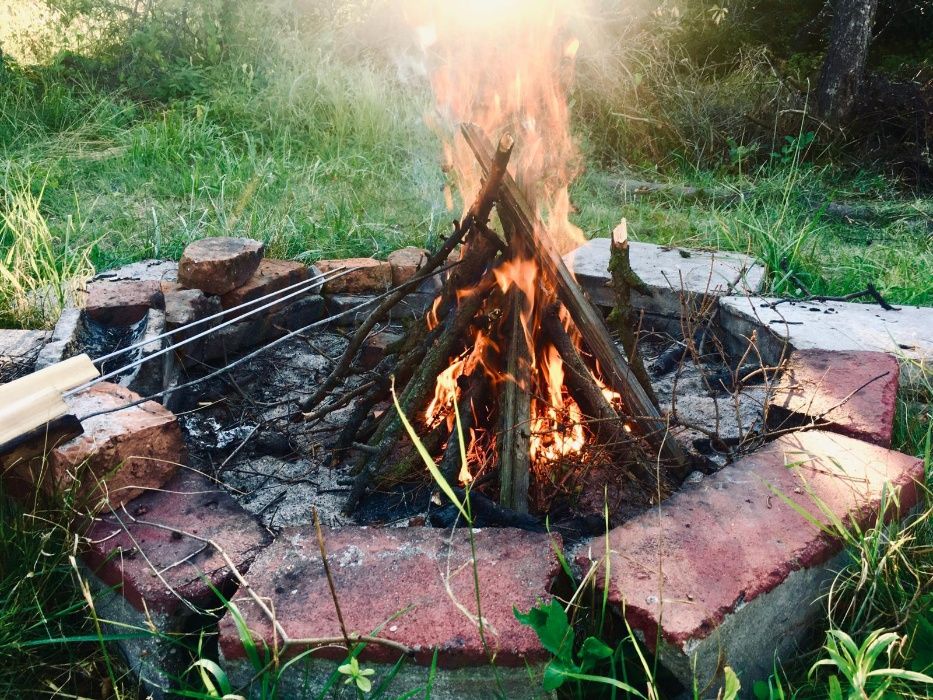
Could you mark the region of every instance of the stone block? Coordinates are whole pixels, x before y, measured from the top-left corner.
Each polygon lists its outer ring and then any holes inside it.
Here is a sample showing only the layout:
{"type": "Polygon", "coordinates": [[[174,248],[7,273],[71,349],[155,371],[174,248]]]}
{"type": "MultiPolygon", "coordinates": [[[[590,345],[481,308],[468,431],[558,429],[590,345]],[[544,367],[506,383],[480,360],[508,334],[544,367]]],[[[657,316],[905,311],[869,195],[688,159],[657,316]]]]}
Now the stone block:
{"type": "Polygon", "coordinates": [[[815,423],[826,429],[887,447],[891,446],[900,368],[896,358],[886,353],[859,351],[798,350],[792,354],[769,400],[768,413],[769,428],[776,430],[815,423]]]}
{"type": "MultiPolygon", "coordinates": [[[[241,286],[225,294],[220,299],[223,309],[231,309],[259,298],[291,286],[309,278],[309,268],[303,263],[265,258],[260,263],[255,273],[241,286]]],[[[269,303],[268,300],[253,305],[241,311],[229,313],[227,317],[234,318],[269,303]]],[[[320,292],[320,287],[309,287],[309,293],[320,292]]],[[[287,296],[295,291],[280,295],[287,296]]],[[[271,310],[279,307],[270,307],[271,310]]]]}
{"type": "Polygon", "coordinates": [[[354,270],[335,279],[325,282],[323,288],[323,294],[378,294],[386,291],[392,284],[392,267],[388,262],[380,261],[370,258],[349,258],[351,259],[321,260],[316,263],[317,270],[325,274],[342,268],[354,270]]]}
{"type": "MultiPolygon", "coordinates": [[[[774,655],[785,661],[794,658],[812,625],[822,614],[819,598],[836,570],[842,543],[809,521],[784,499],[790,500],[817,522],[828,523],[827,511],[845,522],[872,523],[879,516],[882,500],[899,490],[900,515],[916,505],[924,471],[921,460],[847,437],[820,430],[786,435],[665,501],[659,508],[632,519],[609,533],[610,566],[609,599],[621,610],[652,651],[657,647],[661,662],[689,687],[695,674],[701,688],[716,677],[722,664],[733,667],[745,688],[771,673],[774,655]]],[[[607,550],[604,537],[593,540],[576,560],[585,569],[607,550]]],[[[607,586],[604,573],[598,585],[607,586]]]]}
{"type": "Polygon", "coordinates": [[[139,395],[119,385],[101,382],[67,400],[73,412],[81,420],[84,430],[83,434],[53,449],[49,454],[44,488],[64,491],[75,488],[78,503],[85,504],[92,510],[99,510],[108,504],[115,508],[128,502],[148,489],[161,487],[174,473],[187,456],[186,446],[175,416],[154,401],[97,416],[86,417],[94,413],[124,406],[139,399],[139,395]]]}
{"type": "Polygon", "coordinates": [[[74,307],[67,307],[62,312],[47,342],[37,355],[34,368],[35,371],[51,366],[67,358],[80,353],[77,344],[78,330],[82,323],[82,310],[74,307]]]}
{"type": "Polygon", "coordinates": [[[0,384],[12,381],[33,371],[40,351],[51,336],[51,332],[38,330],[22,330],[0,329],[0,384]]]}
{"type": "Polygon", "coordinates": [[[246,283],[257,269],[263,256],[264,246],[261,242],[246,238],[216,237],[201,239],[189,244],[184,251],[178,264],[178,280],[184,287],[198,289],[210,294],[223,295],[246,283]]]}
{"type": "Polygon", "coordinates": [[[733,297],[720,298],[720,322],[730,339],[731,351],[742,353],[747,348],[750,336],[755,332],[757,348],[766,362],[776,364],[792,350],[873,351],[895,355],[901,363],[901,384],[916,384],[922,372],[929,372],[933,364],[933,308],[902,306],[894,311],[886,311],[877,305],[848,302],[783,302],[772,308],[775,299],[763,297],[733,297]]]}
{"type": "Polygon", "coordinates": [[[164,308],[164,299],[160,283],[156,281],[139,281],[135,280],[115,281],[102,281],[89,282],[87,289],[87,297],[85,305],[85,312],[88,317],[101,324],[111,326],[128,326],[140,322],[150,308],[159,309],[164,308]]]}
{"type": "Polygon", "coordinates": [[[416,275],[418,271],[428,259],[429,255],[428,251],[422,248],[410,246],[395,251],[389,254],[387,260],[391,267],[392,275],[392,284],[397,286],[409,280],[416,275]]]}
{"type": "MultiPolygon", "coordinates": [[[[478,632],[469,543],[465,533],[423,528],[384,528],[349,527],[324,531],[328,558],[347,631],[377,635],[411,647],[416,671],[392,682],[388,692],[393,698],[413,688],[408,683],[424,684],[434,651],[438,649],[438,673],[432,697],[486,698],[494,695],[495,681],[478,632]],[[467,677],[472,685],[456,686],[456,678],[467,677]],[[458,688],[445,693],[437,690],[445,686],[458,688]]],[[[549,597],[549,588],[559,569],[548,535],[504,528],[476,530],[477,567],[487,639],[501,674],[505,673],[514,698],[532,697],[536,694],[525,664],[534,667],[548,657],[531,629],[517,623],[511,606],[526,610],[549,597]]],[[[275,609],[278,621],[292,638],[340,637],[341,633],[313,529],[305,527],[285,529],[254,563],[250,577],[251,586],[275,609]]],[[[244,683],[252,676],[235,624],[228,616],[220,622],[220,645],[223,662],[231,674],[244,683]]],[[[312,666],[297,662],[282,679],[284,691],[305,686],[316,692],[336,664],[312,666]]],[[[273,628],[257,606],[242,594],[235,600],[255,638],[272,644],[273,628]]],[[[380,674],[399,658],[399,651],[370,642],[361,653],[360,661],[379,665],[380,674]]],[[[340,650],[323,648],[314,658],[338,660],[346,656],[340,650]]],[[[300,644],[285,650],[283,659],[292,658],[303,651],[300,644]]]]}
{"type": "MultiPolygon", "coordinates": [[[[652,297],[634,293],[632,301],[634,307],[647,314],[672,319],[679,319],[685,307],[689,309],[698,308],[707,299],[727,294],[755,293],[761,288],[764,272],[763,267],[752,257],[740,253],[703,251],[672,248],[642,242],[630,241],[630,256],[632,268],[653,292],[652,297]]],[[[611,241],[607,238],[598,238],[589,241],[579,248],[564,256],[564,261],[595,304],[605,307],[613,307],[615,303],[609,267],[611,241]]]]}
{"type": "Polygon", "coordinates": [[[369,335],[364,342],[361,348],[358,362],[361,367],[366,370],[371,370],[385,357],[387,349],[392,345],[403,339],[403,334],[390,329],[386,329],[379,332],[369,335]]]}
{"type": "Polygon", "coordinates": [[[239,571],[245,574],[260,549],[271,540],[267,532],[220,487],[201,475],[184,468],[159,490],[148,491],[122,509],[95,519],[86,534],[87,546],[80,559],[94,586],[96,613],[109,622],[108,632],[124,635],[138,629],[141,633],[138,639],[122,639],[117,643],[129,665],[154,697],[165,697],[190,661],[180,644],[186,635],[194,635],[187,642],[194,647],[198,631],[224,612],[210,585],[230,597],[237,585],[221,554],[206,539],[221,547],[239,571]]]}
{"type": "MultiPolygon", "coordinates": [[[[372,295],[337,294],[324,297],[327,316],[340,316],[332,322],[340,326],[352,326],[361,324],[376,308],[382,300],[372,295]]],[[[423,318],[429,311],[436,297],[433,293],[414,292],[402,298],[390,311],[388,315],[390,320],[400,322],[410,321],[419,318],[423,318]]]]}

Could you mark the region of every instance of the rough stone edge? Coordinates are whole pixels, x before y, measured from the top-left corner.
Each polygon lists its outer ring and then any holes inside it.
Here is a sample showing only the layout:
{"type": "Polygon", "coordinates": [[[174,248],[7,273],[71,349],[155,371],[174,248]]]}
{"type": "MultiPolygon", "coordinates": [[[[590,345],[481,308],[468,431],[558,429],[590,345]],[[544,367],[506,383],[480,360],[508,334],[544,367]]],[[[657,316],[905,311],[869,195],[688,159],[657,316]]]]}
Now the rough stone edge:
{"type": "Polygon", "coordinates": [[[688,641],[682,646],[672,644],[661,635],[657,649],[658,659],[686,687],[691,687],[695,677],[702,688],[708,684],[708,693],[715,694],[722,685],[722,666],[728,665],[738,672],[743,686],[749,689],[754,682],[768,677],[772,673],[776,658],[783,658],[804,647],[815,632],[812,625],[823,613],[819,600],[846,562],[848,555],[844,550],[828,561],[811,567],[794,570],[777,586],[746,603],[736,606],[706,638],[688,641]],[[767,657],[755,652],[773,647],[773,656],[767,657]],[[781,634],[776,640],[775,632],[779,630],[781,634]]]}
{"type": "MultiPolygon", "coordinates": [[[[521,667],[497,667],[494,674],[490,665],[466,667],[451,669],[436,667],[429,697],[435,700],[484,700],[498,696],[499,689],[496,679],[496,673],[508,700],[533,700],[556,699],[556,694],[542,690],[541,680],[545,663],[521,667]]],[[[308,656],[304,661],[292,664],[279,678],[278,690],[282,698],[318,697],[330,677],[342,662],[308,656]]],[[[429,667],[410,662],[401,665],[398,672],[387,689],[390,697],[400,697],[427,684],[431,671],[429,667]]],[[[247,688],[257,672],[245,658],[227,659],[220,653],[220,664],[226,669],[235,688],[247,688]]],[[[341,675],[328,697],[344,700],[354,700],[358,697],[354,687],[345,685],[341,675]]],[[[377,671],[371,678],[376,688],[395,664],[363,662],[362,667],[377,671]]],[[[258,689],[251,687],[246,697],[260,697],[258,689]]]]}

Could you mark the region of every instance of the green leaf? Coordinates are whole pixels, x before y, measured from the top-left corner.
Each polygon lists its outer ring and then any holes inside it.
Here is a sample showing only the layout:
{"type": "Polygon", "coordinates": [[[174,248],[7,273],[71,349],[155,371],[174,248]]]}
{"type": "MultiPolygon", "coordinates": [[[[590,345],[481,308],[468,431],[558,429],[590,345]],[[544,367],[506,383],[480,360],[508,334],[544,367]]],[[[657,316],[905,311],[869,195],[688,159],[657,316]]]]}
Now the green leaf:
{"type": "Polygon", "coordinates": [[[585,672],[591,670],[596,663],[612,656],[613,652],[612,648],[596,637],[590,636],[584,642],[578,654],[580,661],[581,672],[585,672]]]}
{"type": "Polygon", "coordinates": [[[722,700],[735,700],[738,696],[741,686],[739,679],[731,667],[727,666],[724,669],[724,685],[722,697],[722,700]]]}
{"type": "Polygon", "coordinates": [[[830,700],[843,700],[843,695],[841,686],[838,678],[835,674],[829,677],[828,685],[829,697],[830,700]]]}
{"type": "Polygon", "coordinates": [[[555,690],[561,686],[570,677],[579,669],[572,664],[568,665],[558,659],[553,659],[545,668],[543,680],[543,689],[547,692],[555,690]]]}
{"type": "Polygon", "coordinates": [[[356,676],[356,685],[362,692],[367,693],[372,690],[372,684],[369,678],[363,675],[356,676]]]}
{"type": "Polygon", "coordinates": [[[552,599],[547,606],[539,606],[531,609],[527,614],[523,614],[514,607],[513,612],[517,620],[521,623],[531,627],[536,633],[542,645],[547,650],[558,659],[568,664],[572,663],[572,653],[574,641],[574,634],[562,605],[556,599],[552,599]]]}

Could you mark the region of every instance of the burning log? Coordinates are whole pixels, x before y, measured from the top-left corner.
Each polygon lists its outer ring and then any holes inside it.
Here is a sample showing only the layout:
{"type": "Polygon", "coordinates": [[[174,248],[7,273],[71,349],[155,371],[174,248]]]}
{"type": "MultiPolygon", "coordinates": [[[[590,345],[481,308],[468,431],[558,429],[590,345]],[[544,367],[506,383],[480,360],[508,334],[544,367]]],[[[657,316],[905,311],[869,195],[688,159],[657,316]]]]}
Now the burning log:
{"type": "Polygon", "coordinates": [[[632,290],[649,297],[654,293],[634,271],[631,266],[626,220],[622,219],[619,225],[613,230],[611,245],[610,270],[617,304],[609,316],[609,320],[616,328],[633,374],[654,406],[658,407],[658,402],[651,385],[650,379],[638,350],[635,330],[637,322],[635,310],[631,301],[632,290]]]}
{"type": "MultiPolygon", "coordinates": [[[[555,288],[558,295],[597,361],[608,385],[622,396],[624,405],[641,432],[664,460],[679,469],[686,468],[687,460],[682,449],[668,433],[668,426],[613,341],[601,316],[589,301],[561,258],[560,254],[511,176],[506,172],[501,183],[498,204],[501,219],[509,221],[513,233],[534,256],[544,276],[555,288]]],[[[495,153],[487,138],[475,124],[464,124],[461,129],[467,143],[477,159],[484,173],[492,172],[495,153]]]]}
{"type": "MultiPolygon", "coordinates": [[[[422,410],[435,386],[436,379],[452,355],[455,343],[462,339],[478,312],[492,283],[487,276],[486,284],[482,284],[462,300],[453,315],[446,320],[444,329],[437,341],[428,351],[420,367],[409,382],[398,402],[406,415],[412,415],[422,410]]],[[[379,449],[375,454],[365,455],[344,506],[344,511],[349,514],[355,509],[375,474],[383,467],[402,431],[401,421],[395,411],[388,411],[368,444],[379,449]]]]}
{"type": "MultiPolygon", "coordinates": [[[[468,440],[475,423],[476,411],[480,410],[480,405],[487,391],[488,383],[482,371],[478,370],[465,378],[467,387],[458,403],[458,413],[460,417],[460,428],[464,436],[464,440],[468,440]]],[[[439,466],[440,471],[449,484],[457,481],[463,467],[458,435],[456,425],[449,439],[439,466]]]]}
{"type": "Polygon", "coordinates": [[[594,431],[603,442],[612,443],[620,442],[623,430],[620,416],[610,403],[594,379],[560,320],[558,304],[552,304],[545,313],[542,320],[544,330],[562,358],[566,371],[565,378],[568,388],[575,400],[579,403],[585,414],[595,420],[596,426],[594,431]]]}
{"type": "Polygon", "coordinates": [[[529,451],[531,411],[531,378],[529,360],[531,351],[527,343],[522,315],[526,301],[523,292],[513,285],[506,296],[508,309],[507,323],[508,331],[504,386],[500,401],[499,430],[499,449],[500,505],[520,513],[528,513],[528,494],[530,474],[530,455],[529,451]]]}

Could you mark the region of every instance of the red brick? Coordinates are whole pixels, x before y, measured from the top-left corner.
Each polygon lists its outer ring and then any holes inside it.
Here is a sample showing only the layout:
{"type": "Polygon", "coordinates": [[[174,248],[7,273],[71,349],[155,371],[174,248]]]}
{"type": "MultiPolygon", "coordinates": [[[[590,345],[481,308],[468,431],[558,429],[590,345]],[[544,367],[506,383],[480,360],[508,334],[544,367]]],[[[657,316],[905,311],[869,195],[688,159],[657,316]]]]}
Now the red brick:
{"type": "MultiPolygon", "coordinates": [[[[243,285],[223,295],[220,300],[224,309],[230,309],[258,298],[298,283],[309,278],[309,270],[306,265],[291,261],[271,259],[263,259],[256,271],[243,285]]],[[[245,313],[257,308],[263,304],[256,304],[243,311],[245,313]]],[[[230,316],[235,317],[239,312],[230,316]]]]}
{"type": "Polygon", "coordinates": [[[188,454],[175,415],[154,401],[99,416],[83,418],[93,413],[123,406],[140,399],[139,395],[122,386],[101,382],[69,399],[71,410],[82,420],[83,434],[53,449],[49,454],[45,488],[62,492],[72,488],[76,477],[80,483],[77,490],[79,501],[91,508],[102,508],[108,500],[112,508],[126,503],[150,488],[158,488],[171,478],[188,454]]]}
{"type": "Polygon", "coordinates": [[[104,325],[129,325],[139,322],[146,314],[150,308],[164,309],[164,300],[160,282],[153,280],[133,280],[111,281],[101,280],[89,283],[87,289],[88,294],[85,306],[85,313],[92,319],[104,325]]]}
{"type": "Polygon", "coordinates": [[[369,335],[364,342],[359,354],[359,363],[361,367],[368,370],[373,369],[385,356],[389,346],[399,342],[404,337],[402,334],[389,330],[382,331],[369,335]]]}
{"type": "Polygon", "coordinates": [[[816,422],[820,427],[890,448],[899,382],[899,366],[896,358],[886,353],[863,351],[835,351],[810,349],[797,351],[793,353],[769,403],[769,425],[776,429],[788,425],[816,422]]]}
{"type": "Polygon", "coordinates": [[[428,259],[429,253],[425,249],[411,246],[409,246],[395,251],[388,256],[388,262],[391,266],[392,270],[392,281],[394,285],[399,285],[411,279],[418,271],[428,259]]]}
{"type": "MultiPolygon", "coordinates": [[[[782,584],[793,571],[823,564],[842,550],[841,542],[824,534],[775,493],[784,494],[822,523],[828,521],[816,504],[816,498],[839,519],[864,524],[877,518],[883,488],[888,484],[899,487],[902,513],[917,503],[917,485],[924,478],[921,460],[854,439],[819,430],[788,434],[701,482],[700,486],[677,493],[660,507],[614,529],[609,536],[611,555],[609,598],[615,605],[624,602],[626,615],[652,648],[657,635],[663,598],[662,639],[682,650],[711,635],[725,617],[782,584]]],[[[597,538],[588,549],[595,558],[605,551],[605,538],[597,538]]],[[[590,558],[583,554],[577,561],[589,567],[590,558]]],[[[813,601],[799,601],[804,608],[813,601]]]]}
{"type": "Polygon", "coordinates": [[[182,599],[202,609],[214,606],[218,603],[202,574],[219,590],[231,593],[231,573],[218,551],[201,540],[212,540],[223,549],[240,572],[245,574],[260,548],[272,540],[259,523],[231,498],[223,488],[196,472],[184,468],[160,490],[149,491],[119,510],[96,519],[87,533],[88,548],[82,555],[83,562],[105,585],[118,587],[128,602],[138,610],[170,615],[187,614],[182,599]]]}
{"type": "Polygon", "coordinates": [[[349,259],[327,260],[318,261],[314,266],[322,273],[327,273],[342,268],[350,269],[360,268],[325,283],[322,291],[327,294],[383,293],[392,285],[392,269],[390,263],[369,258],[351,258],[349,259]]]}
{"type": "Polygon", "coordinates": [[[198,240],[188,245],[182,255],[178,267],[178,282],[189,288],[199,289],[210,294],[223,295],[246,283],[258,267],[263,256],[264,246],[260,241],[244,238],[217,237],[198,240]]]}
{"type": "MultiPolygon", "coordinates": [[[[476,608],[468,538],[463,530],[457,530],[451,552],[449,531],[427,528],[379,528],[348,527],[325,531],[326,547],[338,597],[348,631],[368,634],[411,605],[411,609],[386,624],[380,635],[414,648],[416,663],[430,664],[434,648],[439,649],[439,666],[454,667],[488,664],[476,625],[456,606],[444,586],[444,576],[450,571],[450,590],[458,603],[475,615],[476,608]]],[[[547,535],[511,529],[486,529],[475,532],[478,571],[487,638],[499,665],[518,666],[546,657],[532,629],[519,625],[513,614],[512,605],[524,611],[548,597],[548,589],[559,568],[547,535]]],[[[249,580],[254,589],[276,610],[277,618],[291,638],[340,637],[340,629],[312,527],[285,529],[254,563],[249,580]]],[[[242,594],[235,600],[253,634],[272,645],[273,629],[257,607],[242,594]]],[[[220,623],[220,647],[226,660],[240,659],[245,655],[234,622],[227,615],[220,623]]],[[[363,650],[361,658],[374,661],[395,661],[399,652],[371,643],[363,650]]],[[[291,654],[301,653],[299,644],[287,651],[291,654]]],[[[342,658],[339,650],[330,651],[334,658],[342,658]]]]}

